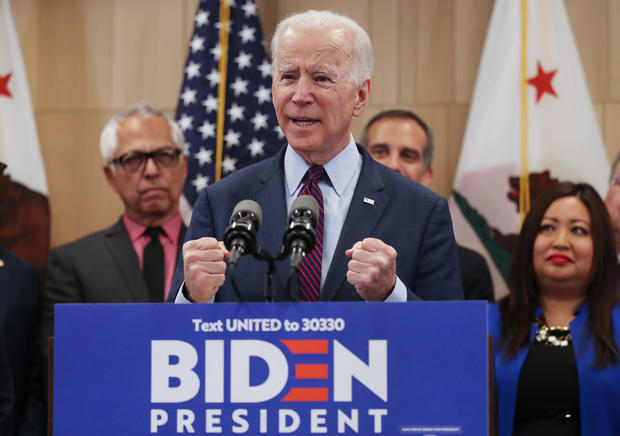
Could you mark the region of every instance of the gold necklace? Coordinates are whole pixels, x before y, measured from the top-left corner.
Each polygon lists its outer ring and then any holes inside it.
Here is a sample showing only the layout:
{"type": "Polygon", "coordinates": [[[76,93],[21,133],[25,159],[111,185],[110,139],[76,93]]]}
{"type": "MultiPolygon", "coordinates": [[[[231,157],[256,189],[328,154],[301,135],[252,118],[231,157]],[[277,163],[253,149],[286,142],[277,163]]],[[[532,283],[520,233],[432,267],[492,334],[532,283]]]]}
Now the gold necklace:
{"type": "Polygon", "coordinates": [[[569,326],[548,326],[545,324],[540,325],[535,338],[537,342],[540,342],[546,345],[556,347],[564,347],[568,346],[572,339],[569,326]]]}

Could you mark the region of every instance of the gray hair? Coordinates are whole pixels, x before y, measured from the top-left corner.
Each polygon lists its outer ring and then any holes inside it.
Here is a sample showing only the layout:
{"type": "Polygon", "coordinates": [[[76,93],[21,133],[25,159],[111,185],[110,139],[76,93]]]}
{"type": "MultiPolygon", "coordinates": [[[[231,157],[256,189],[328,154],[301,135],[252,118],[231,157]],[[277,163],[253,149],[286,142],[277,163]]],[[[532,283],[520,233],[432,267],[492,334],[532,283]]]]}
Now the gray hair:
{"type": "Polygon", "coordinates": [[[427,170],[431,167],[434,153],[434,138],[433,133],[429,126],[416,114],[410,111],[402,109],[390,109],[378,113],[372,118],[368,122],[365,126],[360,139],[360,143],[366,148],[368,145],[368,132],[372,124],[384,119],[410,119],[417,123],[424,131],[426,135],[426,142],[423,153],[423,165],[425,170],[427,170]]]}
{"type": "Polygon", "coordinates": [[[158,109],[146,102],[142,101],[131,105],[113,116],[104,127],[100,137],[100,148],[101,154],[105,162],[110,163],[113,158],[118,146],[118,140],[117,133],[119,125],[127,118],[131,116],[135,116],[142,119],[147,119],[156,116],[164,118],[168,123],[170,127],[172,139],[177,147],[182,150],[185,142],[182,130],[174,120],[162,110],[158,109]]]}
{"type": "Polygon", "coordinates": [[[352,75],[353,79],[358,86],[362,84],[364,80],[372,77],[373,63],[373,56],[372,45],[368,35],[364,29],[356,22],[348,17],[334,13],[330,11],[324,11],[308,10],[308,11],[291,15],[278,23],[271,41],[271,49],[273,60],[272,67],[272,71],[277,63],[278,45],[280,39],[283,33],[291,27],[303,29],[312,29],[339,28],[349,30],[353,33],[354,37],[352,45],[353,50],[352,65],[352,75]]]}

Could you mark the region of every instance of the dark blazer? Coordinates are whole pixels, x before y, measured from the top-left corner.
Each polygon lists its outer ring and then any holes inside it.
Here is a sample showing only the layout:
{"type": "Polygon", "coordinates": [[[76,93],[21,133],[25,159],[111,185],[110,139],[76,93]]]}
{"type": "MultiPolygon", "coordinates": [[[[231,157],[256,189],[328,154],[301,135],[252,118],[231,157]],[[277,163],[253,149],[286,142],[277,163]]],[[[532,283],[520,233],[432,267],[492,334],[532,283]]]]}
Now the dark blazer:
{"type": "MultiPolygon", "coordinates": [[[[365,237],[375,237],[397,249],[397,275],[407,287],[407,300],[432,299],[463,299],[455,243],[450,215],[445,199],[373,160],[363,148],[358,146],[363,162],[360,175],[330,267],[320,294],[320,301],[361,301],[361,297],[346,279],[348,259],[344,252],[365,237]]],[[[221,241],[234,207],[240,200],[251,199],[261,204],[263,214],[262,226],[258,233],[257,244],[273,256],[280,251],[287,218],[283,163],[285,147],[277,155],[233,173],[202,191],[195,205],[186,239],[191,240],[210,235],[221,241]]],[[[243,296],[243,301],[263,301],[263,287],[266,263],[244,255],[235,271],[235,277],[243,296]]],[[[276,263],[279,300],[287,301],[291,299],[284,287],[288,272],[288,259],[276,263]]],[[[216,295],[216,301],[235,301],[235,295],[228,274],[226,280],[216,295]]],[[[173,301],[183,281],[183,259],[180,257],[168,300],[173,301]]]]}
{"type": "Polygon", "coordinates": [[[46,415],[47,411],[38,348],[40,305],[40,290],[37,269],[0,246],[0,258],[3,264],[0,268],[0,435],[7,436],[17,435],[22,436],[36,435],[41,436],[45,434],[46,415]]]}
{"type": "MultiPolygon", "coordinates": [[[[93,233],[75,241],[52,249],[49,255],[46,289],[42,312],[43,337],[46,338],[53,335],[54,304],[59,303],[132,303],[149,302],[149,294],[140,268],[138,259],[122,219],[105,230],[93,233]]],[[[180,234],[178,256],[186,230],[184,225],[180,234]]]]}
{"type": "Polygon", "coordinates": [[[494,302],[494,292],[492,280],[488,266],[483,256],[476,251],[457,245],[457,250],[464,294],[466,300],[486,300],[490,302],[494,302]]]}

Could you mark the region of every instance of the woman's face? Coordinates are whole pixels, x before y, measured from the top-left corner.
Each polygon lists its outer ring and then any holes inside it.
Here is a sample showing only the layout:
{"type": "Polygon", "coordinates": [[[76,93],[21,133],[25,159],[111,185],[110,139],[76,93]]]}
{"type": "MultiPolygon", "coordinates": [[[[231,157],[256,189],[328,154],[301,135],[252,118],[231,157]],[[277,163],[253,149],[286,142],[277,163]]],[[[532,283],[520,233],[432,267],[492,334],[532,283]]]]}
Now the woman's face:
{"type": "Polygon", "coordinates": [[[590,277],[593,257],[593,241],[591,233],[591,217],[585,205],[576,197],[561,197],[552,203],[545,212],[541,221],[538,234],[535,240],[533,250],[533,262],[537,280],[542,292],[550,288],[564,288],[568,292],[575,289],[583,293],[590,277]]]}

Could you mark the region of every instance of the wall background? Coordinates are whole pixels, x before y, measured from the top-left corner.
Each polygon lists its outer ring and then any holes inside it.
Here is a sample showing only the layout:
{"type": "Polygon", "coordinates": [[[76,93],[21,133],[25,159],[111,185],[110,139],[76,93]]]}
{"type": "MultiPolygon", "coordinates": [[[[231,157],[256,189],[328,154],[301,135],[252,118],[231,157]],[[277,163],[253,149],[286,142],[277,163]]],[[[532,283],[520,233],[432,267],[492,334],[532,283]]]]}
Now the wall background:
{"type": "MultiPolygon", "coordinates": [[[[67,242],[92,231],[108,226],[118,218],[123,209],[120,200],[109,188],[104,178],[98,144],[100,131],[111,115],[133,102],[145,99],[174,115],[198,0],[10,0],[27,71],[48,181],[52,214],[52,246],[67,242]]],[[[409,108],[420,114],[434,130],[436,140],[434,189],[445,196],[449,194],[457,164],[483,44],[493,4],[493,0],[257,0],[264,36],[268,41],[278,20],[289,13],[309,9],[329,9],[352,16],[369,32],[375,51],[375,69],[369,107],[352,126],[356,139],[366,121],[379,110],[395,107],[409,108]]],[[[564,0],[567,9],[609,158],[613,158],[620,149],[620,0],[564,0]]]]}

